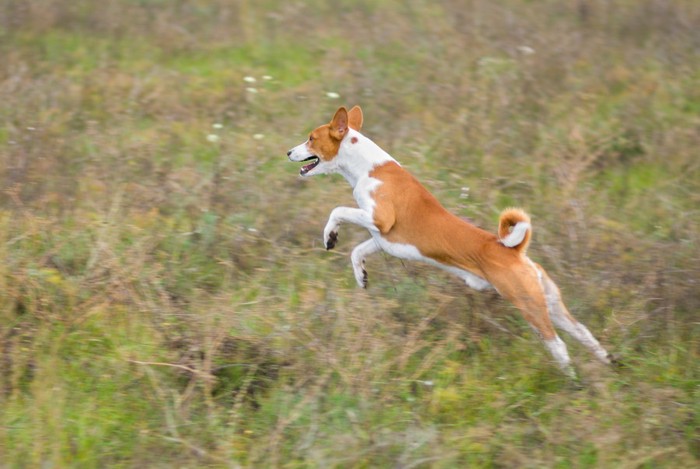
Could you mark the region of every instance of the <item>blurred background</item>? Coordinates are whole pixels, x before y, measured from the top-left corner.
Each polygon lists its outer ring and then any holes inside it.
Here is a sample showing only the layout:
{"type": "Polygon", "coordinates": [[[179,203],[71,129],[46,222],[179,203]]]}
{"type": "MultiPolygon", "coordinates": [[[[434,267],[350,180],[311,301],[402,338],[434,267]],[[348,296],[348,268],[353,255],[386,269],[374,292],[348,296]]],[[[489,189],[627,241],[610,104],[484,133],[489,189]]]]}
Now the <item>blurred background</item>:
{"type": "Polygon", "coordinates": [[[466,0],[293,1],[261,0],[0,0],[0,467],[692,467],[700,457],[700,267],[700,4],[693,0],[466,0]],[[377,254],[368,260],[369,290],[356,289],[348,253],[368,235],[356,226],[343,227],[338,248],[326,253],[320,236],[333,207],[353,204],[350,187],[337,175],[302,180],[284,154],[316,126],[329,121],[338,105],[363,106],[365,134],[394,156],[454,212],[493,232],[500,210],[516,204],[531,213],[535,232],[529,255],[549,269],[572,312],[627,366],[618,373],[594,362],[590,354],[564,336],[585,386],[576,390],[559,371],[515,309],[493,293],[475,292],[438,270],[377,254]]]}

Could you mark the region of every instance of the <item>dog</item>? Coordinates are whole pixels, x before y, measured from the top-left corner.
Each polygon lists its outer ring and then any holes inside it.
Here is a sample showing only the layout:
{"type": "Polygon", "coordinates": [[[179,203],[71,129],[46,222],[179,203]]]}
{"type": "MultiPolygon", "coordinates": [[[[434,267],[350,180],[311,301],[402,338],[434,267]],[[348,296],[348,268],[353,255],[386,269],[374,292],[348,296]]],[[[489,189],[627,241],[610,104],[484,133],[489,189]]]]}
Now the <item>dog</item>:
{"type": "Polygon", "coordinates": [[[447,211],[427,189],[384,150],[360,132],[363,122],[363,113],[358,105],[348,111],[344,106],[338,109],[330,122],[314,129],[305,141],[287,152],[288,160],[305,163],[299,171],[302,178],[322,174],[339,173],[350,183],[358,208],[338,207],[332,210],[323,233],[324,244],[327,250],[334,248],[338,240],[339,225],[350,222],[368,230],[372,237],[354,248],[350,257],[356,281],[360,288],[366,288],[369,282],[364,259],[380,250],[402,259],[421,261],[447,271],[459,277],[469,286],[477,290],[494,289],[517,307],[551,353],[559,367],[568,376],[577,379],[565,344],[556,333],[554,326],[565,331],[587,348],[603,363],[612,364],[614,360],[587,328],[571,315],[562,301],[559,289],[541,266],[531,260],[526,253],[532,233],[530,217],[520,208],[505,209],[500,215],[497,235],[479,228],[447,211]]]}

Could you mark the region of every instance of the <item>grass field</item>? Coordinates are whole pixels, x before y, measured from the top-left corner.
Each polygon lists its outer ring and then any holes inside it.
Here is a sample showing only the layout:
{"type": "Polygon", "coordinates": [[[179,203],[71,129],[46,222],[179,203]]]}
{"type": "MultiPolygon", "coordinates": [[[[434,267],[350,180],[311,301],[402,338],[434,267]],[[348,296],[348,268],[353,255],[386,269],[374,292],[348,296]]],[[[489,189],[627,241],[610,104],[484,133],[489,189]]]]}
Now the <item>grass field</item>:
{"type": "Polygon", "coordinates": [[[682,468],[700,465],[700,3],[693,0],[461,1],[451,0],[311,1],[243,0],[0,0],[0,467],[358,467],[433,468],[484,467],[682,468]],[[549,269],[571,310],[627,365],[618,372],[593,362],[593,357],[564,335],[584,386],[578,390],[560,373],[518,312],[494,293],[474,292],[438,270],[377,254],[368,260],[369,290],[356,289],[348,253],[368,235],[356,227],[344,227],[337,250],[325,252],[320,235],[333,207],[353,204],[350,187],[338,176],[302,179],[284,154],[342,105],[364,108],[364,133],[397,158],[452,211],[494,231],[500,209],[516,204],[531,213],[535,232],[529,255],[549,269]]]}

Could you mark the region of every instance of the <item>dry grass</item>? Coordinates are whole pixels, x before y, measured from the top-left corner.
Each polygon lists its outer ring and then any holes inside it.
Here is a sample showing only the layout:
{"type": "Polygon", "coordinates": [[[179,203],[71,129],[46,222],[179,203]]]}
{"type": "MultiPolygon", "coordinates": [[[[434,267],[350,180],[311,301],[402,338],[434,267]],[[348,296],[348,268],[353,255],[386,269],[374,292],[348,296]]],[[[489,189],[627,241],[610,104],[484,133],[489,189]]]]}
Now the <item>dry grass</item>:
{"type": "Polygon", "coordinates": [[[694,1],[440,1],[320,2],[153,0],[0,0],[0,367],[0,467],[192,467],[691,467],[700,456],[698,234],[700,117],[700,9],[694,1]],[[584,350],[572,344],[573,357],[588,385],[573,390],[512,309],[493,294],[474,293],[436,270],[378,255],[369,261],[370,290],[356,291],[348,251],[367,234],[348,226],[335,253],[322,250],[320,235],[332,207],[353,202],[347,185],[336,177],[300,180],[283,154],[339,105],[362,104],[366,117],[365,132],[420,178],[452,210],[494,230],[499,209],[516,204],[532,213],[535,232],[531,253],[559,283],[571,308],[628,366],[619,374],[592,363],[584,350]]]}

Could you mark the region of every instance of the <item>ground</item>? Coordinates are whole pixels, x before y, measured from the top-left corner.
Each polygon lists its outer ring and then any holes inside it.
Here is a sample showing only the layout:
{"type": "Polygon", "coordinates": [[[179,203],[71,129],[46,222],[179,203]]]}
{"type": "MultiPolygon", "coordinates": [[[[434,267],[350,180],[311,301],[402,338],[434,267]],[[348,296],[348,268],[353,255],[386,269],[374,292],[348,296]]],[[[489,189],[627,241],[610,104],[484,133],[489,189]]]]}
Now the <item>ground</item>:
{"type": "Polygon", "coordinates": [[[693,1],[450,1],[309,2],[198,0],[16,1],[0,1],[0,321],[0,467],[694,467],[700,457],[699,321],[700,85],[700,5],[693,1]],[[334,251],[324,250],[321,233],[332,208],[353,203],[349,186],[337,176],[302,179],[285,153],[343,104],[364,109],[363,132],[398,159],[453,212],[493,231],[502,208],[521,206],[532,216],[534,234],[529,253],[559,284],[568,306],[626,366],[618,371],[605,367],[563,334],[584,385],[579,389],[562,375],[515,309],[490,292],[476,292],[435,269],[378,255],[368,259],[369,289],[356,288],[349,251],[368,234],[345,226],[334,251]]]}

